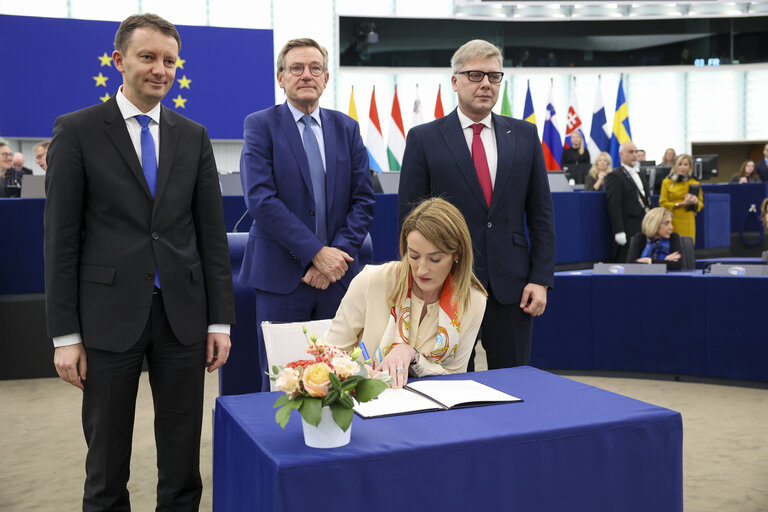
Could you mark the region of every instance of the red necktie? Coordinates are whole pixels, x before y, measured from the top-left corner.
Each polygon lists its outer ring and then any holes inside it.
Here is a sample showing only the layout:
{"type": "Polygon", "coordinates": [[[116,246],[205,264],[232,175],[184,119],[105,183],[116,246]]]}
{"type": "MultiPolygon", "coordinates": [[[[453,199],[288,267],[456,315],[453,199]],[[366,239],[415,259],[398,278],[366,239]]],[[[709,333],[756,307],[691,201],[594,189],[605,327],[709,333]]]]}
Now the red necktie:
{"type": "Polygon", "coordinates": [[[480,135],[484,125],[480,123],[471,125],[473,129],[472,152],[472,156],[480,184],[482,189],[488,206],[490,207],[492,196],[492,186],[489,168],[485,151],[480,135]]]}

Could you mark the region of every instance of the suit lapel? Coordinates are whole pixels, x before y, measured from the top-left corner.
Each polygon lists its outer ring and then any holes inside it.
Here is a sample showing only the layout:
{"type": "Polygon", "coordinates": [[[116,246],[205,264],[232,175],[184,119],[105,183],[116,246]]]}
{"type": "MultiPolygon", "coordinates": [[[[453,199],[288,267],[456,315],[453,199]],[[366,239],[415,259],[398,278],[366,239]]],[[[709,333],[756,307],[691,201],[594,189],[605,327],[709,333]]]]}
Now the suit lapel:
{"type": "Polygon", "coordinates": [[[311,183],[311,178],[308,161],[301,137],[298,131],[298,127],[288,107],[286,101],[278,110],[278,123],[284,135],[297,162],[299,172],[310,195],[314,195],[311,183]]]}
{"type": "Polygon", "coordinates": [[[156,190],[155,205],[157,205],[165,190],[168,180],[179,136],[175,121],[171,117],[170,112],[165,106],[161,106],[160,125],[160,146],[156,190]]]}
{"type": "Polygon", "coordinates": [[[152,199],[151,193],[147,184],[135,149],[132,143],[124,120],[120,112],[114,95],[104,104],[105,112],[104,116],[105,132],[116,148],[126,164],[145,192],[148,198],[152,199]]]}
{"type": "Polygon", "coordinates": [[[322,108],[320,111],[324,144],[326,179],[326,216],[331,210],[332,212],[335,184],[337,178],[336,171],[336,139],[335,135],[336,131],[336,127],[334,121],[330,115],[325,115],[322,108]]]}
{"type": "Polygon", "coordinates": [[[457,111],[455,110],[447,116],[441,125],[440,129],[447,145],[455,161],[460,172],[467,182],[471,190],[486,209],[488,208],[475,168],[458,116],[457,111]]]}
{"type": "Polygon", "coordinates": [[[511,174],[514,170],[513,162],[514,144],[515,137],[514,126],[510,123],[505,122],[504,118],[496,114],[492,114],[492,120],[494,124],[494,130],[496,142],[497,156],[497,166],[491,205],[491,210],[496,209],[501,200],[500,193],[505,187],[507,183],[511,178],[511,174]]]}

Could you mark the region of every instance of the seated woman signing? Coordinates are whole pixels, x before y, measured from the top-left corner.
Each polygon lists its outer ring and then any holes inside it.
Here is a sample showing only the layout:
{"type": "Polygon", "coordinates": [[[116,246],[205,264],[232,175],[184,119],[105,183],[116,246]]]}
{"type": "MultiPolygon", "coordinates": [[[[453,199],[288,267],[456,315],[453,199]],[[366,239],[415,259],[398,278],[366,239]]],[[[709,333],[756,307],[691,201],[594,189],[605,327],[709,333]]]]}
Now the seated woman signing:
{"type": "Polygon", "coordinates": [[[668,270],[682,270],[682,247],[679,234],[673,232],[672,212],[662,207],[657,207],[650,210],[643,219],[641,227],[642,232],[637,234],[632,238],[626,263],[636,262],[641,263],[666,263],[668,270]]]}
{"type": "Polygon", "coordinates": [[[374,371],[388,372],[394,379],[392,387],[401,387],[406,384],[409,375],[416,377],[465,372],[485,310],[487,293],[474,274],[472,243],[466,223],[460,212],[445,200],[436,198],[423,201],[404,220],[400,236],[400,260],[378,265],[368,265],[352,281],[341,303],[324,342],[348,350],[360,343],[364,344],[371,358],[374,371]]]}

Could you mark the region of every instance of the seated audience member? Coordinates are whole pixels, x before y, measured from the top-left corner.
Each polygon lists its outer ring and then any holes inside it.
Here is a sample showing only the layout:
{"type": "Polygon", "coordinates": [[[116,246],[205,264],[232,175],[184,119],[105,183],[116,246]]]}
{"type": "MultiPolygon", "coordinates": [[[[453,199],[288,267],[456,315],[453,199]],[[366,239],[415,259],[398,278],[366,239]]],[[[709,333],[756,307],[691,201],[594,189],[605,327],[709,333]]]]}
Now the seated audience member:
{"type": "Polygon", "coordinates": [[[682,266],[682,247],[679,234],[673,232],[672,212],[662,207],[657,207],[650,210],[642,220],[642,232],[635,234],[631,242],[627,259],[627,263],[666,263],[668,270],[680,270],[682,266]]]}
{"type": "Polygon", "coordinates": [[[755,168],[757,173],[759,177],[762,182],[768,182],[768,144],[766,144],[763,149],[764,159],[760,160],[755,163],[755,168]]]}
{"type": "Polygon", "coordinates": [[[756,171],[755,166],[755,162],[751,160],[747,160],[742,163],[740,167],[739,172],[734,174],[729,181],[731,183],[739,183],[762,182],[756,171]]]}
{"type": "Polygon", "coordinates": [[[691,155],[682,154],[677,157],[675,164],[671,170],[669,176],[663,180],[660,193],[659,206],[672,211],[675,232],[682,236],[689,236],[695,240],[696,229],[695,218],[695,213],[701,211],[704,205],[701,187],[699,182],[691,177],[693,166],[691,155]],[[689,193],[690,186],[696,186],[698,190],[696,195],[689,193]]]}
{"type": "Polygon", "coordinates": [[[643,149],[638,149],[637,151],[638,161],[641,162],[645,162],[646,160],[646,151],[643,149]]]}
{"type": "Polygon", "coordinates": [[[563,166],[577,164],[589,164],[591,159],[588,150],[584,147],[582,134],[578,131],[574,131],[571,135],[571,147],[563,150],[561,162],[563,166]]]}
{"type": "Polygon", "coordinates": [[[0,176],[3,186],[0,190],[0,197],[20,197],[21,187],[21,180],[23,175],[22,171],[18,170],[13,167],[13,153],[11,148],[6,142],[0,142],[0,176]]]}
{"type": "Polygon", "coordinates": [[[612,171],[612,159],[609,153],[605,152],[601,152],[597,157],[586,177],[584,189],[586,191],[599,191],[604,189],[604,179],[606,175],[612,171]]]}
{"type": "Polygon", "coordinates": [[[406,384],[409,375],[416,377],[465,372],[485,311],[487,293],[473,272],[473,258],[472,243],[467,225],[458,209],[443,199],[433,198],[422,201],[404,220],[400,236],[400,260],[377,265],[368,265],[352,281],[341,303],[324,342],[348,350],[363,341],[373,361],[373,370],[387,372],[396,379],[390,386],[399,388],[406,384]]]}
{"type": "Polygon", "coordinates": [[[676,158],[676,151],[672,148],[667,148],[665,151],[660,163],[656,165],[663,166],[674,166],[676,158]]]}
{"type": "Polygon", "coordinates": [[[22,174],[29,175],[33,174],[32,170],[24,166],[24,162],[25,158],[22,152],[17,152],[13,154],[12,167],[22,172],[22,174]]]}
{"type": "Polygon", "coordinates": [[[34,148],[34,152],[37,165],[41,167],[43,171],[47,171],[47,159],[46,161],[47,151],[51,141],[46,139],[45,141],[38,143],[34,148]]]}

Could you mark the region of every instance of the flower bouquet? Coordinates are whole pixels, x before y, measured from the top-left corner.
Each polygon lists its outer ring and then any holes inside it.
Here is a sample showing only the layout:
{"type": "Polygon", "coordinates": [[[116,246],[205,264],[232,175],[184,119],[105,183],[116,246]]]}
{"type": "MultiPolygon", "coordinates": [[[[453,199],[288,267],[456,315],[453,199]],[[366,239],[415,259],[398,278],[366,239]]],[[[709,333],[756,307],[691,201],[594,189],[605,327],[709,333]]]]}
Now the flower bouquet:
{"type": "MultiPolygon", "coordinates": [[[[306,423],[316,427],[321,423],[323,407],[329,407],[333,420],[345,433],[352,423],[354,400],[365,402],[376,398],[393,379],[387,374],[380,374],[373,378],[369,377],[364,364],[357,361],[362,352],[358,346],[349,354],[335,346],[325,345],[318,341],[314,332],[308,342],[307,351],[313,358],[291,362],[284,366],[273,366],[269,376],[276,384],[277,388],[285,393],[278,398],[273,407],[278,409],[275,417],[278,424],[284,429],[290,418],[291,411],[297,409],[306,423]]],[[[303,331],[306,339],[308,330],[304,326],[303,331]]]]}

